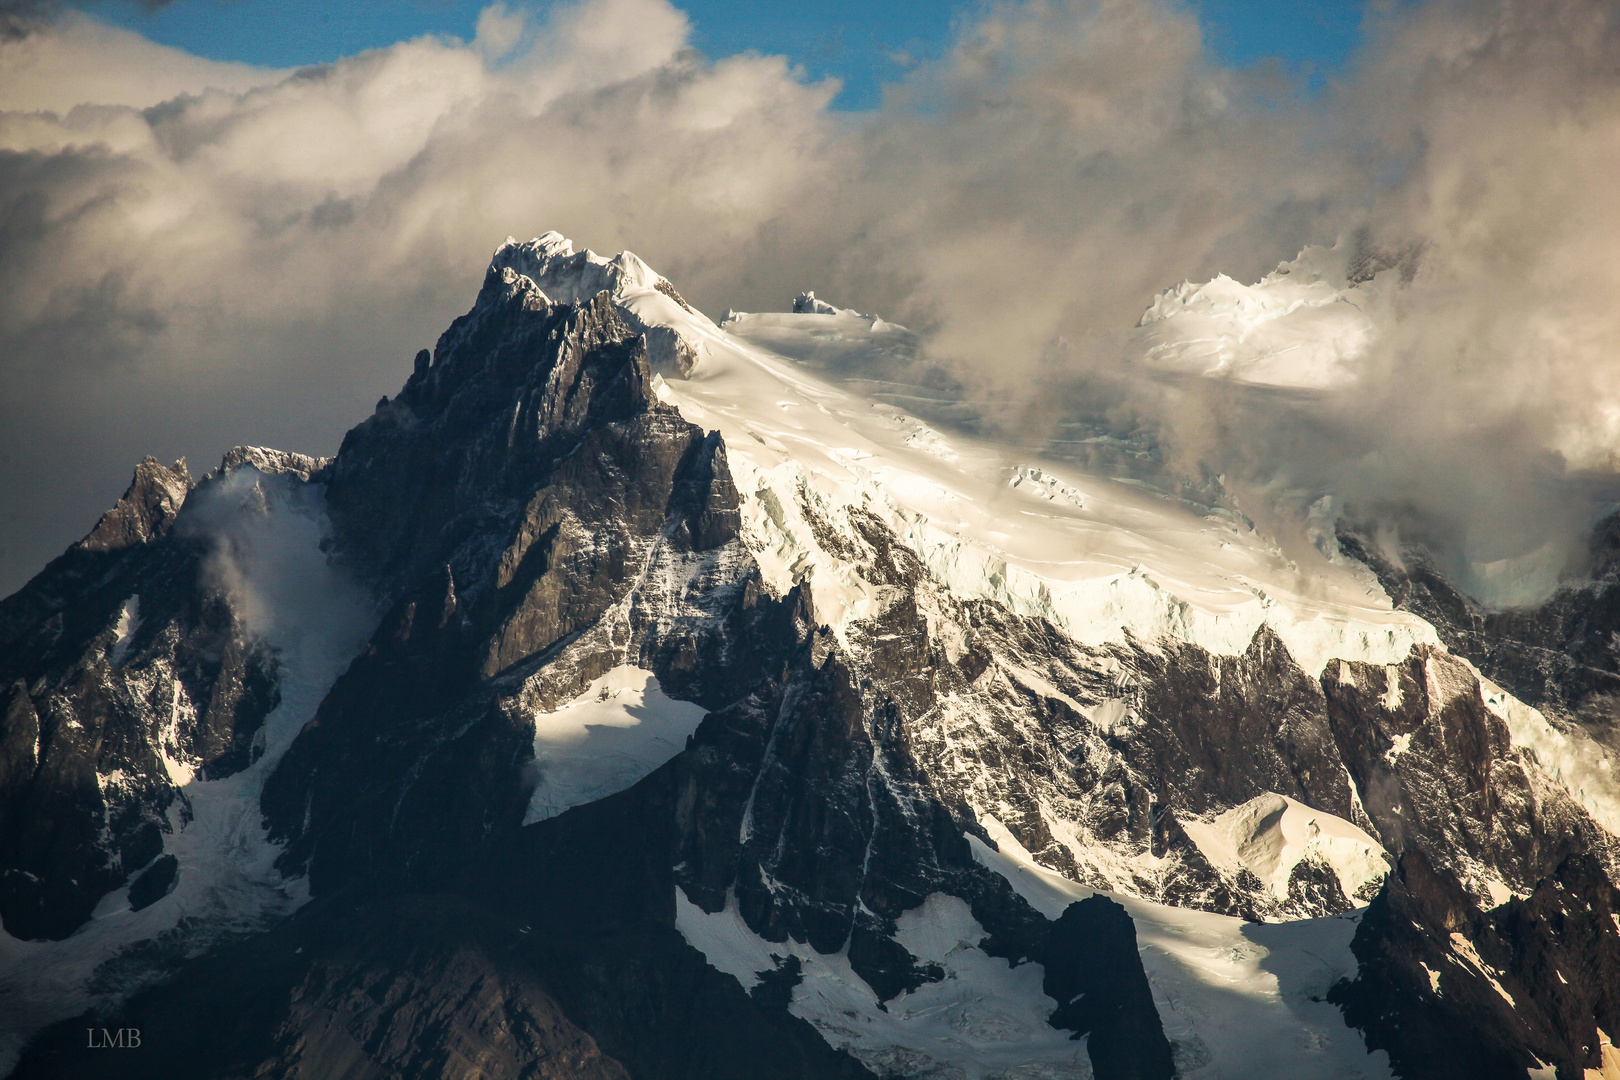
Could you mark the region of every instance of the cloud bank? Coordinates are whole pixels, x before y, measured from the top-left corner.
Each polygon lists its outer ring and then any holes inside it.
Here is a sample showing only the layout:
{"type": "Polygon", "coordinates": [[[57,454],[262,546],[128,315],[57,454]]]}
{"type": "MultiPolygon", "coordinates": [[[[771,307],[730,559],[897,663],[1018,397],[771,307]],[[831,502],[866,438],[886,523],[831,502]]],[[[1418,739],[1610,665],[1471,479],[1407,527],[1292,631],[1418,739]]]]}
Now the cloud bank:
{"type": "Polygon", "coordinates": [[[808,84],[784,59],[746,55],[713,62],[690,50],[687,18],[662,0],[589,0],[542,14],[493,5],[470,42],[426,37],[293,74],[203,62],[75,15],[0,45],[0,592],[10,590],[93,521],[144,453],[209,459],[238,441],[330,453],[344,429],[407,375],[410,357],[470,302],[489,253],[502,238],[557,229],[601,251],[636,250],[704,310],[779,310],[801,288],[918,328],[928,354],[957,374],[1008,432],[1038,445],[1073,416],[1143,437],[1176,476],[1224,489],[1280,532],[1323,494],[1424,530],[1466,559],[1489,560],[1568,542],[1615,471],[1620,435],[1620,217],[1608,192],[1620,158],[1620,30],[1607,7],[1577,0],[1441,1],[1374,9],[1367,48],[1341,80],[1307,101],[1279,70],[1228,71],[1209,59],[1195,15],[1172,0],[1040,0],[988,7],[942,60],[918,70],[872,114],[829,112],[835,84],[808,84]],[[1223,273],[1251,282],[1308,245],[1342,242],[1340,251],[1422,251],[1345,386],[1284,393],[1213,378],[1166,376],[1134,361],[1135,322],[1162,288],[1223,273]]]}

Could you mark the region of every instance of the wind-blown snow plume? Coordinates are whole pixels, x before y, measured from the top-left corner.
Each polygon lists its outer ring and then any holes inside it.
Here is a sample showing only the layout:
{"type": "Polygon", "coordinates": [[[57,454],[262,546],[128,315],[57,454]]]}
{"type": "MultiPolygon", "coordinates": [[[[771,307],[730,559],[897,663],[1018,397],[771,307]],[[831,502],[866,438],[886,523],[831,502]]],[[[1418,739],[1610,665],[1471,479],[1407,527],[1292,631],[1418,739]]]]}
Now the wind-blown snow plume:
{"type": "Polygon", "coordinates": [[[198,61],[73,14],[0,48],[0,337],[5,343],[0,425],[6,507],[1,574],[13,582],[88,520],[132,455],[211,456],[234,440],[328,449],[355,408],[396,384],[401,366],[455,311],[499,238],[557,228],[600,250],[636,249],[703,309],[778,310],[802,289],[906,323],[1007,431],[1041,443],[1067,420],[1143,440],[1180,477],[1225,480],[1247,511],[1286,531],[1288,515],[1328,495],[1423,528],[1473,561],[1555,552],[1590,509],[1571,493],[1571,469],[1607,482],[1620,423],[1620,367],[1612,363],[1620,224],[1604,191],[1620,153],[1615,13],[1585,0],[1446,1],[1370,9],[1367,47],[1342,79],[1308,101],[1275,68],[1230,71],[1209,59],[1194,12],[1167,0],[1040,0],[989,7],[942,60],[919,69],[871,115],[830,114],[833,84],[806,85],[783,59],[745,55],[711,63],[689,49],[687,19],[664,0],[589,0],[540,15],[493,5],[470,42],[425,37],[290,75],[198,61]],[[1215,377],[1173,377],[1141,364],[1137,320],[1164,288],[1225,273],[1247,285],[1311,245],[1339,242],[1344,273],[1419,252],[1339,384],[1282,392],[1215,377]]]}
{"type": "MultiPolygon", "coordinates": [[[[297,482],[291,474],[266,474],[249,463],[210,479],[191,493],[175,527],[183,535],[207,544],[202,586],[223,593],[247,640],[266,644],[275,658],[277,702],[257,731],[251,763],[222,777],[211,776],[175,744],[172,715],[167,731],[156,733],[169,777],[183,799],[171,816],[162,849],[179,862],[178,884],[158,902],[132,907],[127,885],[106,896],[89,923],[65,940],[24,941],[0,931],[0,1016],[0,1075],[9,1072],[26,1040],[39,1028],[88,1007],[100,995],[112,1001],[144,984],[181,956],[193,955],[224,935],[249,931],[285,915],[309,898],[306,881],[285,879],[273,864],[282,849],[269,841],[259,798],[266,779],[376,625],[374,602],[365,590],[331,562],[321,545],[329,529],[320,487],[297,482]]],[[[139,596],[126,604],[118,648],[126,648],[141,618],[139,596]]],[[[146,678],[174,680],[173,658],[160,659],[147,669],[146,678]]],[[[181,693],[176,682],[174,710],[180,709],[181,693]]],[[[117,783],[114,777],[98,776],[101,784],[117,783]]]]}
{"type": "Polygon", "coordinates": [[[179,523],[183,535],[204,538],[210,549],[204,565],[205,587],[222,591],[247,633],[285,651],[302,648],[304,635],[317,628],[323,644],[341,643],[356,649],[375,620],[366,593],[331,564],[321,547],[325,534],[325,511],[318,488],[295,483],[289,474],[267,475],[251,465],[238,467],[197,490],[179,523]]]}

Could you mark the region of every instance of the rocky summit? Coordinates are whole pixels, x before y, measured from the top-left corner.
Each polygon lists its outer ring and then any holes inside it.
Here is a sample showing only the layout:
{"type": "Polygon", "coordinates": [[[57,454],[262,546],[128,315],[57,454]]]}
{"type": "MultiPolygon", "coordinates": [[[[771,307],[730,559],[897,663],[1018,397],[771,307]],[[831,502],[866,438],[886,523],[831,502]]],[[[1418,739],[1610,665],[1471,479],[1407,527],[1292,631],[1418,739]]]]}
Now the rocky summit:
{"type": "Polygon", "coordinates": [[[1415,550],[1393,555],[1348,523],[1320,567],[1291,564],[1240,516],[982,445],[844,377],[853,351],[891,360],[908,346],[905,328],[805,297],[788,313],[706,318],[635,255],[604,259],[553,233],[498,249],[476,300],[329,459],[244,446],[203,477],[149,458],[96,528],[0,605],[0,1067],[20,1077],[1069,1078],[1577,1078],[1620,1075],[1620,784],[1615,778],[1612,524],[1599,528],[1591,581],[1568,584],[1542,607],[1492,614],[1474,606],[1415,550]]]}

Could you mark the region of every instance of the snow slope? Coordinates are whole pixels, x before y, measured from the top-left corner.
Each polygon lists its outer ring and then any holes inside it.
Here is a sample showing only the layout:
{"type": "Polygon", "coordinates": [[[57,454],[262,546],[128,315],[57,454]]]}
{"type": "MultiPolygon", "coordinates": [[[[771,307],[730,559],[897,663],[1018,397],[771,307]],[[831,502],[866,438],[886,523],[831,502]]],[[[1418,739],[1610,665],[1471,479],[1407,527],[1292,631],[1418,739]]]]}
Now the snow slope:
{"type": "Polygon", "coordinates": [[[676,888],[677,928],[718,969],[734,976],[748,990],[790,957],[798,959],[802,979],[793,991],[789,1012],[810,1022],[833,1046],[845,1049],[879,1075],[974,1079],[1012,1075],[1038,1077],[1044,1080],[1090,1080],[1092,1073],[1085,1043],[1046,1023],[1059,1004],[1043,993],[1044,968],[1032,961],[1013,968],[1007,960],[988,955],[976,946],[987,935],[961,899],[937,893],[900,918],[896,940],[921,961],[940,963],[946,977],[902,994],[882,1007],[866,983],[851,969],[846,951],[824,956],[805,944],[767,942],[750,931],[732,900],[724,911],[708,915],[676,888]]]}
{"type": "MultiPolygon", "coordinates": [[[[1337,917],[1258,925],[1233,917],[1155,904],[1111,893],[1127,909],[1135,923],[1140,951],[1166,1035],[1173,1043],[1180,1080],[1250,1080],[1257,1077],[1286,1077],[1290,1080],[1354,1080],[1391,1077],[1386,1053],[1367,1053],[1358,1032],[1346,1026],[1338,1008],[1320,999],[1334,982],[1356,969],[1349,947],[1360,912],[1337,917]]],[[[1000,874],[1041,913],[1054,920],[1073,902],[1092,892],[1039,865],[993,817],[985,821],[999,851],[970,836],[975,858],[1000,874]]]]}
{"type": "Polygon", "coordinates": [[[992,599],[1021,614],[1045,616],[1083,644],[1122,640],[1127,631],[1149,641],[1165,633],[1222,654],[1241,654],[1262,622],[1273,626],[1306,670],[1315,673],[1333,656],[1388,664],[1406,655],[1413,643],[1436,641],[1432,628],[1413,616],[1391,610],[1388,599],[1343,565],[1293,565],[1267,540],[1225,513],[1195,511],[1179,501],[1141,488],[1077,474],[1057,463],[1009,458],[1007,449],[941,432],[891,405],[875,402],[827,381],[791,358],[797,320],[805,323],[799,337],[811,353],[826,351],[828,331],[879,339],[896,331],[844,314],[774,315],[768,321],[773,350],[752,343],[651,291],[627,296],[622,303],[646,322],[668,317],[699,357],[688,378],[660,380],[658,393],[690,420],[725,436],[751,548],[776,587],[808,578],[820,616],[840,632],[848,620],[873,614],[879,600],[856,566],[845,564],[816,542],[809,518],[834,525],[853,508],[875,513],[918,554],[938,582],[963,599],[992,599]]]}
{"type": "Polygon", "coordinates": [[[1388,869],[1381,844],[1349,821],[1277,794],[1267,792],[1206,822],[1189,819],[1180,824],[1212,865],[1232,873],[1248,868],[1279,899],[1287,897],[1289,875],[1300,860],[1315,856],[1333,869],[1346,896],[1353,897],[1369,882],[1381,881],[1388,869]]]}
{"type": "Polygon", "coordinates": [[[623,664],[594,681],[582,694],[553,712],[536,715],[534,747],[537,781],[522,824],[526,825],[553,817],[567,809],[625,790],[681,751],[706,713],[701,706],[667,697],[652,672],[623,664]]]}
{"type": "Polygon", "coordinates": [[[1348,245],[1342,242],[1332,248],[1310,247],[1253,285],[1244,285],[1223,274],[1203,284],[1185,282],[1158,295],[1139,321],[1138,338],[1142,362],[1158,369],[1258,385],[1299,389],[1333,389],[1355,384],[1364,359],[1378,338],[1400,270],[1394,266],[1353,285],[1348,279],[1348,245]]]}
{"type": "Polygon", "coordinates": [[[992,599],[1021,614],[1045,616],[1084,644],[1123,640],[1126,630],[1149,641],[1165,633],[1228,656],[1243,652],[1260,624],[1270,623],[1307,671],[1316,674],[1330,657],[1388,663],[1404,657],[1413,643],[1437,641],[1427,623],[1391,608],[1386,597],[1351,570],[1322,558],[1311,566],[1297,565],[1228,513],[1201,512],[1149,490],[1077,474],[1054,462],[1009,460],[1006,448],[944,434],[899,409],[841,388],[794,360],[795,351],[891,354],[902,328],[844,310],[730,319],[740,330],[759,317],[772,349],[727,332],[678,298],[665,280],[629,251],[608,260],[552,232],[524,244],[510,240],[496,251],[494,264],[530,275],[549,297],[569,301],[605,288],[633,325],[671,330],[693,357],[684,377],[658,378],[658,394],[693,422],[722,432],[739,491],[749,545],[777,588],[809,579],[819,615],[841,633],[848,620],[873,614],[879,599],[859,571],[818,545],[808,519],[812,514],[834,524],[853,507],[875,513],[915,550],[939,582],[964,599],[992,599]]]}
{"type": "MultiPolygon", "coordinates": [[[[691,946],[748,990],[791,957],[798,959],[802,980],[794,990],[789,1010],[882,1075],[886,1069],[918,1076],[984,1077],[1010,1075],[1079,1080],[1092,1076],[1084,1044],[1045,1024],[1057,1004],[1042,993],[1043,968],[1033,961],[1014,967],[977,949],[985,934],[962,900],[936,893],[900,919],[899,942],[920,959],[942,963],[947,976],[879,1006],[868,986],[850,969],[845,952],[823,956],[806,944],[764,941],[749,929],[732,902],[720,913],[706,914],[676,889],[677,927],[691,946]]],[[[1111,896],[1126,907],[1136,926],[1139,950],[1182,1080],[1247,1080],[1268,1075],[1300,1080],[1368,1080],[1391,1077],[1385,1053],[1367,1053],[1358,1033],[1344,1024],[1338,1008],[1319,999],[1331,985],[1357,967],[1348,947],[1360,914],[1271,925],[1111,896]]],[[[975,858],[1000,874],[1036,909],[1052,920],[1093,892],[1039,865],[993,817],[984,820],[1000,851],[970,836],[975,858]]]]}
{"type": "MultiPolygon", "coordinates": [[[[774,589],[808,581],[819,617],[843,639],[849,621],[875,615],[886,601],[860,571],[818,543],[816,529],[839,529],[853,510],[876,514],[916,553],[936,581],[959,598],[996,601],[1015,613],[1044,617],[1084,645],[1175,637],[1221,655],[1241,655],[1262,623],[1276,631],[1304,671],[1315,676],[1333,659],[1395,664],[1417,643],[1440,645],[1432,625],[1393,607],[1381,589],[1353,567],[1313,551],[1293,562],[1268,539],[1228,513],[1197,507],[1144,486],[1088,476],[1061,462],[1037,460],[994,444],[936,430],[861,373],[890,374],[912,362],[917,340],[906,328],[816,300],[797,304],[813,313],[730,314],[722,327],[675,298],[666,281],[628,251],[609,261],[550,233],[520,246],[511,240],[496,252],[496,262],[510,265],[519,250],[550,253],[532,267],[565,296],[602,282],[634,324],[672,330],[694,358],[684,377],[654,378],[658,394],[692,422],[721,432],[740,497],[745,540],[774,589]]],[[[1309,249],[1252,288],[1270,299],[1236,301],[1228,314],[1282,322],[1335,303],[1374,315],[1408,268],[1368,266],[1357,284],[1348,244],[1309,249]]],[[[1620,780],[1577,739],[1555,730],[1505,693],[1493,697],[1495,711],[1512,715],[1515,743],[1532,747],[1569,791],[1611,830],[1620,819],[1620,780]]],[[[1154,322],[1182,317],[1168,300],[1154,322]]],[[[930,415],[949,413],[949,401],[929,400],[930,415]]]]}
{"type": "MultiPolygon", "coordinates": [[[[690,421],[722,434],[740,498],[745,541],[775,591],[807,584],[819,618],[847,643],[851,622],[879,614],[891,599],[839,554],[853,514],[873,514],[916,554],[937,585],[963,600],[981,599],[1048,620],[1082,645],[1173,637],[1225,656],[1243,653],[1260,625],[1269,625],[1313,676],[1334,659],[1395,664],[1418,643],[1439,645],[1433,627],[1391,604],[1366,577],[1322,554],[1296,564],[1237,517],[931,426],[916,415],[950,416],[949,388],[915,408],[889,379],[916,361],[916,337],[903,328],[803,295],[791,314],[730,314],[722,327],[690,308],[661,277],[628,252],[608,261],[550,234],[526,245],[507,244],[496,259],[562,300],[604,287],[632,325],[673,333],[682,363],[660,365],[655,391],[690,421]]],[[[1032,1075],[1088,1076],[1082,1045],[1052,1038],[1037,968],[1023,974],[973,948],[979,929],[959,901],[936,895],[902,921],[902,942],[917,955],[944,963],[952,976],[880,1007],[844,956],[756,938],[734,908],[707,915],[677,892],[678,924],[686,939],[747,988],[784,962],[800,966],[791,1009],[873,1068],[969,1077],[1020,1069],[1032,1075]]],[[[1385,1078],[1390,1068],[1321,996],[1356,967],[1348,947],[1359,915],[1265,925],[1118,896],[1134,919],[1145,966],[1183,1077],[1385,1078]]],[[[1352,281],[1346,250],[1311,249],[1252,287],[1225,280],[1168,292],[1142,320],[1146,362],[1168,369],[1272,386],[1327,389],[1351,384],[1373,342],[1399,268],[1386,268],[1352,281]]],[[[1331,867],[1350,896],[1384,871],[1380,845],[1355,825],[1280,796],[1264,796],[1187,830],[1217,866],[1249,869],[1277,893],[1301,858],[1314,857],[1331,867]]],[[[976,855],[1052,918],[1088,890],[1037,864],[993,818],[983,815],[1001,850],[973,841],[976,855]]],[[[1514,724],[1516,741],[1535,740],[1538,753],[1571,759],[1556,733],[1527,721],[1514,724]]]]}
{"type": "Polygon", "coordinates": [[[692,359],[682,378],[658,379],[658,394],[693,422],[722,432],[740,493],[750,546],[780,589],[808,577],[820,615],[839,632],[849,619],[872,614],[876,597],[856,567],[842,563],[815,541],[807,514],[833,520],[853,507],[879,514],[958,597],[996,600],[1021,614],[1044,615],[1083,644],[1169,634],[1218,653],[1240,654],[1263,621],[1276,630],[1306,670],[1315,674],[1330,657],[1389,663],[1404,657],[1413,643],[1436,641],[1431,626],[1391,608],[1386,597],[1342,565],[1294,565],[1264,538],[1225,513],[1199,512],[1150,490],[1074,474],[1056,463],[1009,460],[1005,448],[941,433],[903,411],[841,388],[794,361],[795,351],[883,354],[905,329],[821,303],[815,313],[730,318],[739,330],[759,318],[771,349],[729,333],[679,299],[667,281],[629,251],[607,260],[552,232],[523,244],[510,239],[496,251],[493,265],[529,275],[552,299],[575,300],[605,288],[632,325],[671,330],[692,359]]]}

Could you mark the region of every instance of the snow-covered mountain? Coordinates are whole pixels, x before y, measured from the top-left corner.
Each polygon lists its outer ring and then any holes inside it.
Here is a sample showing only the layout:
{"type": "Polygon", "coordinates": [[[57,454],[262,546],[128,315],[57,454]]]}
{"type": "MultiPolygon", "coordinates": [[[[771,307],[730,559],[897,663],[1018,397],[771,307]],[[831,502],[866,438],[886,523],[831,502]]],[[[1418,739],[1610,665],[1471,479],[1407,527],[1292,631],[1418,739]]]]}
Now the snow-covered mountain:
{"type": "MultiPolygon", "coordinates": [[[[1589,707],[1617,666],[1532,618],[1495,631],[1413,553],[1397,569],[1346,526],[1343,557],[1298,563],[1239,516],[1009,451],[922,417],[881,373],[915,362],[909,330],[803,294],[788,313],[707,318],[633,253],[606,260],[554,234],[498,248],[477,300],[329,460],[241,447],[201,481],[150,459],[98,527],[0,607],[0,1004],[16,1076],[105,1075],[83,1027],[140,1027],[128,1075],[1131,1077],[1577,1076],[1620,1066],[1616,747],[1589,707]],[[1570,657],[1539,683],[1492,642],[1570,657]]],[[[1353,375],[1357,319],[1400,279],[1401,266],[1338,266],[1334,251],[1311,250],[1253,288],[1223,280],[1170,291],[1143,318],[1146,363],[1264,383],[1325,386],[1353,375]]],[[[1610,595],[1602,582],[1555,597],[1565,629],[1610,595]]]]}
{"type": "Polygon", "coordinates": [[[1139,320],[1137,337],[1143,363],[1163,370],[1227,379],[1248,384],[1299,389],[1335,389],[1355,385],[1370,351],[1391,320],[1396,290],[1412,278],[1421,248],[1390,254],[1367,250],[1352,240],[1342,240],[1332,247],[1311,246],[1252,285],[1244,285],[1222,273],[1206,283],[1185,282],[1158,295],[1139,320]]]}

